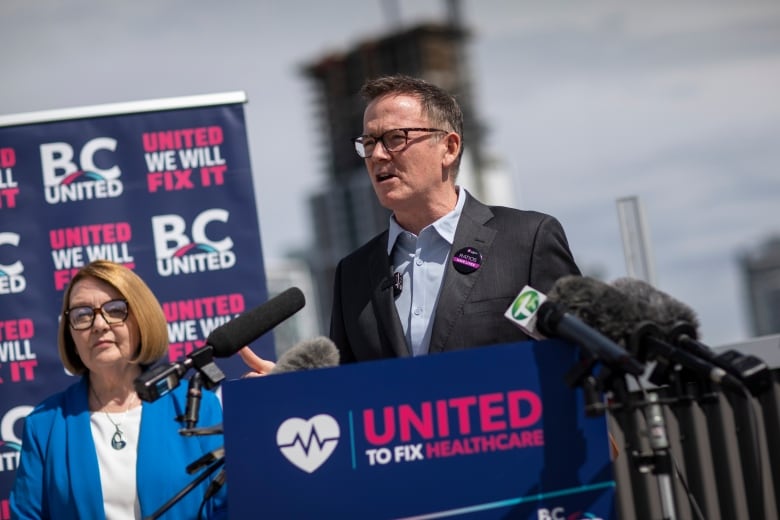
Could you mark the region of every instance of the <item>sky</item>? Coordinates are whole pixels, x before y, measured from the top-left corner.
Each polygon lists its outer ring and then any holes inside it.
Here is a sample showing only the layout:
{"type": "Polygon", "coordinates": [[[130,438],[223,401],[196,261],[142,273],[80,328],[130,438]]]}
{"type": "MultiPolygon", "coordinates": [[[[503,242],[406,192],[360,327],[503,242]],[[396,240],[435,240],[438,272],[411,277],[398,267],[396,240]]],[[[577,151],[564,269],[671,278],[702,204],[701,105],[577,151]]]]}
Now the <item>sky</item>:
{"type": "MultiPolygon", "coordinates": [[[[700,318],[700,337],[712,347],[751,338],[738,258],[780,232],[780,5],[777,1],[686,0],[646,2],[590,1],[462,0],[463,23],[473,32],[467,50],[479,115],[489,130],[486,146],[508,177],[515,206],[554,214],[563,224],[576,260],[584,272],[612,280],[627,274],[617,217],[616,200],[636,196],[644,211],[657,287],[691,307],[700,318]]],[[[2,0],[0,10],[0,115],[102,104],[245,90],[249,99],[245,110],[264,255],[267,264],[312,244],[308,199],[326,182],[311,83],[300,73],[303,66],[399,27],[446,20],[444,0],[355,1],[169,0],[2,0]]]]}

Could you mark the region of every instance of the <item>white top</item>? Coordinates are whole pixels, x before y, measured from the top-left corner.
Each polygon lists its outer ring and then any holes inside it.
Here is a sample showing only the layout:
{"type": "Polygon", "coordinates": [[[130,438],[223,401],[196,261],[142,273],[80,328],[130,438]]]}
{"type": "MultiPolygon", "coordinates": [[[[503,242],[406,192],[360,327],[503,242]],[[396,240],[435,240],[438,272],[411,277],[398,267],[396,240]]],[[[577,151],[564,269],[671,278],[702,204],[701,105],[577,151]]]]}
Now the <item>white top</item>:
{"type": "Polygon", "coordinates": [[[142,405],[125,412],[117,413],[109,413],[110,421],[105,412],[91,412],[90,417],[90,424],[97,455],[106,520],[142,520],[136,485],[136,464],[142,405]],[[126,446],[120,450],[114,449],[110,443],[117,429],[113,423],[117,424],[124,435],[126,446]]]}

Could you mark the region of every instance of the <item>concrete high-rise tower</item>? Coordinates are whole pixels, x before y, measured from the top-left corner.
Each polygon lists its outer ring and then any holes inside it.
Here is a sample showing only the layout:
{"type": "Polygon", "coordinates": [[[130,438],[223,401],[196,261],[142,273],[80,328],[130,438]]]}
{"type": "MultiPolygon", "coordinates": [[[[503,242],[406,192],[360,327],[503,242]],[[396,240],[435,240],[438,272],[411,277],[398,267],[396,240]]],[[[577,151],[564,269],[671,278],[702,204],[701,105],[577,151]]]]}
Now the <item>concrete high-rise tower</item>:
{"type": "Polygon", "coordinates": [[[312,252],[311,264],[322,303],[321,318],[324,324],[329,321],[333,277],[338,260],[387,227],[390,212],[379,205],[366,172],[363,159],[357,157],[350,139],[362,133],[364,103],[358,92],[367,79],[383,75],[400,73],[422,78],[441,87],[456,96],[464,114],[464,154],[457,182],[483,201],[492,202],[493,198],[486,192],[484,178],[485,163],[483,149],[484,128],[477,116],[465,49],[469,34],[461,24],[456,2],[448,2],[450,15],[445,24],[423,24],[359,43],[352,49],[340,54],[329,54],[304,67],[304,72],[314,88],[318,131],[325,154],[324,162],[328,185],[310,199],[315,241],[312,252]]]}

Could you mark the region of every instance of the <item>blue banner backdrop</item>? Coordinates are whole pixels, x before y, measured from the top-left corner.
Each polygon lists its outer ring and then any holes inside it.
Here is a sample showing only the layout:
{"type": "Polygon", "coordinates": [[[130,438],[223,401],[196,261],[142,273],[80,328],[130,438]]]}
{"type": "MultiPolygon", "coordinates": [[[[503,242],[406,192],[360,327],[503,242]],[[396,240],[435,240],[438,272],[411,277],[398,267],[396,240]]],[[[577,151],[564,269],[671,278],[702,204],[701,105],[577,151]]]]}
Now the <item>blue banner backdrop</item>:
{"type": "Polygon", "coordinates": [[[582,390],[567,387],[564,376],[578,361],[577,347],[557,340],[508,344],[413,358],[403,358],[231,381],[223,385],[226,469],[231,518],[268,518],[413,519],[453,518],[464,519],[614,519],[615,486],[610,458],[606,418],[585,416],[582,390]]]}
{"type": "MultiPolygon", "coordinates": [[[[77,269],[94,259],[109,259],[131,267],[148,283],[163,305],[169,323],[170,361],[177,361],[199,346],[214,328],[268,299],[243,108],[247,97],[240,92],[59,111],[0,118],[0,520],[8,519],[8,498],[18,463],[23,418],[43,398],[66,387],[74,380],[63,368],[57,353],[56,334],[63,291],[77,269]]],[[[252,345],[261,356],[274,359],[273,337],[269,333],[252,345]]],[[[242,367],[239,359],[217,361],[228,377],[237,376],[242,367]]]]}

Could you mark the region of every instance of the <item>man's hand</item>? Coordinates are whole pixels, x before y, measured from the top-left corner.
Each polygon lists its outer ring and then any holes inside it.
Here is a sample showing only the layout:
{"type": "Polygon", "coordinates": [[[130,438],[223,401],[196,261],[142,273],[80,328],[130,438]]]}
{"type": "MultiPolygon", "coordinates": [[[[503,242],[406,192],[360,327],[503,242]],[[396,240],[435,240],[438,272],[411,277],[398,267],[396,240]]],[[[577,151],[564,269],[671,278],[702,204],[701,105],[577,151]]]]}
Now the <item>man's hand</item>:
{"type": "Polygon", "coordinates": [[[244,362],[251,370],[243,375],[242,377],[256,377],[268,375],[275,366],[274,362],[262,358],[256,354],[247,346],[246,346],[238,351],[238,353],[244,362]]]}

